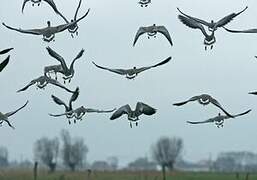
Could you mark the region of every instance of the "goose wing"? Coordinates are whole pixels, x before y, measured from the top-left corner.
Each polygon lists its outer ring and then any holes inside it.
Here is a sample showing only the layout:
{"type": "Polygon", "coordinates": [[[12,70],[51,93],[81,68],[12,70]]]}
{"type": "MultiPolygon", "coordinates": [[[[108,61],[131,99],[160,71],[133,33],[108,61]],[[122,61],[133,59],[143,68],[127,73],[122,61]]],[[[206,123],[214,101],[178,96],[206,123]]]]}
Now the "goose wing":
{"type": "Polygon", "coordinates": [[[244,12],[248,7],[247,5],[243,10],[237,13],[232,13],[219,20],[219,21],[215,23],[215,27],[222,27],[229,23],[230,22],[237,16],[244,12]]]}
{"type": "Polygon", "coordinates": [[[112,69],[105,67],[100,66],[98,65],[94,62],[92,62],[95,66],[101,69],[108,70],[108,71],[116,73],[122,75],[126,75],[127,74],[127,70],[123,69],[112,69]]]}
{"type": "Polygon", "coordinates": [[[140,27],[137,32],[134,39],[133,45],[134,47],[137,41],[140,36],[147,32],[147,29],[144,27],[140,27]]]}
{"type": "Polygon", "coordinates": [[[17,93],[27,90],[28,88],[36,83],[38,78],[33,80],[23,88],[17,91],[17,93]]]}
{"type": "Polygon", "coordinates": [[[1,51],[0,50],[0,54],[5,54],[14,49],[15,48],[7,48],[9,49],[5,49],[1,51]]]}
{"type": "Polygon", "coordinates": [[[24,30],[20,28],[19,29],[17,28],[12,27],[7,25],[4,23],[1,24],[3,25],[7,28],[11,30],[12,30],[22,33],[29,34],[38,35],[42,35],[44,33],[44,29],[32,29],[24,30]]]}
{"type": "Polygon", "coordinates": [[[250,111],[251,113],[251,109],[248,110],[244,112],[239,114],[233,115],[234,118],[237,117],[245,115],[249,113],[250,111]]]}
{"type": "Polygon", "coordinates": [[[138,115],[144,114],[147,115],[151,115],[155,114],[157,110],[150,106],[141,102],[138,102],[136,106],[136,110],[135,110],[138,115]]]}
{"type": "Polygon", "coordinates": [[[195,96],[191,97],[191,98],[187,100],[182,102],[172,104],[175,106],[181,106],[189,102],[198,100],[202,97],[198,96],[195,96]]]}
{"type": "Polygon", "coordinates": [[[187,121],[187,123],[194,124],[198,124],[211,123],[215,121],[215,118],[212,118],[208,119],[204,121],[187,121]]]}
{"type": "Polygon", "coordinates": [[[74,113],[74,111],[72,110],[61,114],[53,114],[49,113],[50,116],[55,117],[66,116],[74,113]]]}
{"type": "Polygon", "coordinates": [[[55,13],[59,14],[59,12],[56,5],[53,0],[42,0],[44,1],[50,5],[55,12],[55,13]]]}
{"type": "Polygon", "coordinates": [[[6,67],[9,62],[10,56],[10,54],[0,65],[0,72],[6,67]]]}
{"type": "Polygon", "coordinates": [[[73,60],[70,66],[70,69],[74,69],[74,64],[77,59],[81,58],[85,51],[83,48],[73,60]]]}
{"type": "Polygon", "coordinates": [[[234,116],[227,112],[220,104],[217,100],[211,97],[210,102],[217,107],[222,110],[225,114],[231,118],[234,118],[234,116]]]}
{"type": "Polygon", "coordinates": [[[63,101],[57,97],[53,95],[51,95],[51,96],[53,100],[56,104],[65,106],[65,109],[68,110],[69,110],[69,109],[65,102],[63,101]]]}
{"type": "Polygon", "coordinates": [[[71,110],[72,108],[72,102],[76,101],[79,95],[79,88],[78,86],[72,95],[69,101],[69,106],[71,110]]]}
{"type": "Polygon", "coordinates": [[[75,92],[70,90],[64,86],[59,82],[57,80],[53,79],[47,77],[47,82],[51,84],[59,87],[66,90],[68,92],[73,93],[75,92]]]}
{"type": "Polygon", "coordinates": [[[90,113],[108,113],[112,112],[116,110],[116,108],[111,110],[101,110],[89,108],[85,108],[85,112],[90,113]]]}
{"type": "Polygon", "coordinates": [[[157,67],[163,65],[167,63],[171,60],[171,57],[166,58],[164,61],[163,61],[157,64],[151,66],[139,68],[135,70],[136,73],[140,73],[146,70],[157,67]]]}
{"type": "Polygon", "coordinates": [[[158,26],[157,28],[157,32],[158,32],[164,35],[167,39],[171,45],[172,47],[173,45],[172,40],[170,35],[169,32],[165,26],[158,26]]]}
{"type": "Polygon", "coordinates": [[[250,92],[247,94],[257,95],[257,91],[255,92],[250,92]]]}
{"type": "Polygon", "coordinates": [[[124,114],[128,114],[132,112],[132,111],[129,105],[127,105],[129,104],[125,105],[121,107],[113,113],[111,117],[110,116],[110,120],[112,120],[116,119],[120,117],[124,114]]]}
{"type": "Polygon", "coordinates": [[[76,20],[78,12],[80,8],[82,1],[83,0],[80,0],[77,8],[74,16],[74,20],[76,20]]]}
{"type": "Polygon", "coordinates": [[[181,15],[178,15],[179,20],[185,25],[189,27],[194,29],[198,29],[202,31],[201,32],[205,35],[203,36],[208,36],[208,35],[205,30],[203,26],[199,23],[193,19],[191,19],[181,15]]]}
{"type": "Polygon", "coordinates": [[[29,0],[24,0],[22,6],[22,13],[23,13],[25,6],[28,1],[31,1],[29,0]]]}
{"type": "Polygon", "coordinates": [[[22,109],[27,105],[29,101],[25,101],[27,102],[22,106],[16,110],[11,112],[6,113],[5,115],[8,117],[9,117],[13,115],[22,109]]]}
{"type": "Polygon", "coordinates": [[[68,71],[68,68],[66,63],[63,57],[53,50],[48,46],[49,47],[46,47],[47,50],[50,56],[54,58],[60,62],[62,67],[64,71],[68,71]]]}
{"type": "Polygon", "coordinates": [[[178,8],[176,9],[183,15],[188,18],[195,20],[197,22],[209,27],[210,25],[211,27],[211,23],[208,22],[204,20],[194,17],[188,15],[184,13],[178,8]]]}
{"type": "Polygon", "coordinates": [[[233,30],[223,27],[226,31],[233,33],[257,33],[257,29],[253,29],[243,30],[233,30]]]}

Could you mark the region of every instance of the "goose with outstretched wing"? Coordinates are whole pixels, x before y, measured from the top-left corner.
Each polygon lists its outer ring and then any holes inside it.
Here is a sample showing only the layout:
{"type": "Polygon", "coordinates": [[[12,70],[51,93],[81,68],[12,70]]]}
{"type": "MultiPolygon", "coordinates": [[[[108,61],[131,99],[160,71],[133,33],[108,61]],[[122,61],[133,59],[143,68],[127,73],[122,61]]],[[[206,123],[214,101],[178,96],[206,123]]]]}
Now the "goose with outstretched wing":
{"type": "Polygon", "coordinates": [[[126,76],[127,79],[133,79],[140,73],[145,71],[146,70],[160,66],[167,63],[171,60],[171,57],[168,57],[168,58],[161,62],[157,64],[151,66],[143,67],[139,68],[135,67],[131,69],[113,69],[97,65],[95,62],[92,62],[96,67],[102,69],[107,70],[114,73],[121,75],[126,76]]]}
{"type": "Polygon", "coordinates": [[[76,120],[82,120],[83,116],[87,113],[110,113],[116,110],[116,108],[115,108],[111,110],[101,110],[89,108],[84,108],[86,107],[82,106],[78,108],[61,114],[48,114],[53,117],[67,116],[69,114],[73,114],[73,117],[75,117],[74,122],[75,124],[76,122],[76,120]]]}
{"type": "Polygon", "coordinates": [[[0,112],[0,126],[2,126],[3,122],[5,122],[9,125],[8,126],[14,129],[14,126],[10,123],[9,118],[11,116],[15,114],[22,109],[27,105],[29,101],[27,101],[23,106],[14,111],[8,112],[9,113],[4,113],[0,112]]]}
{"type": "Polygon", "coordinates": [[[151,2],[151,0],[141,0],[137,3],[140,4],[141,7],[148,7],[148,6],[151,2]]]}
{"type": "MultiPolygon", "coordinates": [[[[2,70],[6,67],[9,62],[10,58],[10,55],[8,55],[8,56],[4,61],[0,63],[0,72],[2,72],[2,70]]],[[[5,49],[1,51],[0,50],[0,55],[6,54],[7,53],[13,49],[14,48],[7,48],[9,49],[5,49]]]]}
{"type": "Polygon", "coordinates": [[[77,100],[77,99],[79,95],[79,88],[77,87],[75,91],[72,95],[69,101],[69,104],[68,105],[63,101],[59,98],[53,95],[51,96],[54,102],[59,105],[63,105],[65,108],[65,112],[70,112],[66,114],[66,116],[68,119],[69,124],[71,124],[71,123],[70,119],[74,117],[74,114],[72,110],[73,110],[72,103],[77,100]]]}
{"type": "Polygon", "coordinates": [[[43,37],[43,41],[48,42],[54,41],[55,35],[56,34],[64,31],[74,24],[79,22],[80,21],[84,18],[86,17],[86,13],[85,15],[75,21],[74,21],[70,23],[60,25],[56,26],[51,26],[51,22],[49,21],[47,21],[47,27],[38,29],[31,29],[25,30],[20,28],[16,28],[9,26],[4,23],[2,23],[5,27],[11,30],[26,34],[37,35],[42,35],[43,37]]]}
{"type": "Polygon", "coordinates": [[[140,102],[139,101],[136,105],[136,106],[135,110],[132,110],[130,106],[128,104],[121,107],[113,113],[113,114],[110,118],[110,120],[114,120],[120,117],[125,114],[127,114],[127,117],[130,123],[130,127],[132,128],[132,122],[135,122],[137,127],[139,119],[140,114],[141,115],[144,114],[149,116],[155,114],[157,110],[154,108],[144,103],[140,102]]]}
{"type": "MultiPolygon", "coordinates": [[[[79,11],[82,1],[83,0],[80,0],[77,8],[73,19],[72,18],[70,22],[69,22],[65,16],[63,14],[59,13],[62,18],[63,18],[66,23],[67,23],[73,22],[77,20],[78,11],[79,11]]],[[[73,33],[74,34],[78,35],[78,30],[79,28],[77,23],[76,23],[72,25],[68,28],[68,30],[71,34],[72,38],[74,37],[73,33]]],[[[86,13],[86,17],[87,16],[90,10],[90,7],[86,13]]]]}
{"type": "Polygon", "coordinates": [[[175,106],[181,106],[187,104],[189,102],[191,102],[196,101],[202,105],[206,105],[210,104],[210,103],[214,105],[220,109],[228,116],[232,118],[233,118],[233,116],[225,110],[217,100],[211,96],[207,94],[202,94],[200,95],[191,97],[191,98],[187,100],[182,102],[172,104],[175,106]]]}
{"type": "Polygon", "coordinates": [[[178,15],[179,20],[185,25],[193,29],[197,29],[201,30],[201,31],[205,38],[204,39],[205,50],[207,50],[207,46],[211,46],[211,50],[213,48],[213,44],[217,41],[216,40],[214,33],[216,31],[212,31],[210,35],[208,34],[207,33],[205,29],[202,24],[198,22],[193,19],[180,15],[178,15]]]}
{"type": "Polygon", "coordinates": [[[24,0],[22,6],[22,14],[24,11],[25,6],[28,2],[32,2],[32,6],[34,6],[36,4],[39,6],[41,3],[43,1],[50,5],[54,11],[58,14],[59,14],[59,12],[56,5],[53,0],[24,0]]]}
{"type": "MultiPolygon", "coordinates": [[[[61,63],[61,68],[60,65],[50,66],[45,67],[44,69],[45,73],[43,74],[51,76],[48,74],[52,73],[56,73],[55,74],[59,73],[63,74],[64,83],[65,83],[67,79],[69,83],[73,77],[75,73],[74,69],[74,65],[75,61],[82,57],[83,54],[85,50],[83,49],[81,50],[73,60],[70,65],[70,67],[68,67],[63,57],[57,53],[49,47],[46,48],[50,56],[54,58],[61,63]]],[[[57,79],[57,76],[56,77],[57,79]]]]}
{"type": "Polygon", "coordinates": [[[230,22],[236,17],[245,11],[248,7],[247,5],[243,10],[237,13],[232,13],[222,18],[218,21],[216,22],[213,20],[210,21],[212,22],[208,22],[204,20],[194,17],[188,15],[184,13],[178,8],[177,9],[181,14],[188,18],[193,19],[197,22],[202,24],[208,27],[209,31],[215,31],[218,29],[216,28],[222,27],[226,25],[230,22]]]}
{"type": "Polygon", "coordinates": [[[72,91],[67,88],[60,83],[56,80],[50,78],[46,76],[41,76],[38,78],[34,79],[28,84],[23,88],[17,91],[17,92],[21,92],[26,90],[31,86],[35,84],[36,84],[37,88],[42,89],[43,89],[49,84],[53,84],[51,85],[57,86],[67,91],[67,92],[74,93],[74,91],[72,91]]]}
{"type": "Polygon", "coordinates": [[[146,33],[147,33],[148,37],[149,40],[150,38],[151,37],[157,38],[156,37],[157,33],[160,33],[166,37],[169,42],[171,46],[173,45],[171,37],[169,33],[169,32],[165,26],[156,26],[156,24],[151,25],[153,26],[140,27],[138,30],[134,39],[133,45],[134,47],[136,43],[140,36],[146,33]]]}
{"type": "MultiPolygon", "coordinates": [[[[187,123],[192,124],[198,124],[211,123],[215,123],[215,125],[219,128],[224,126],[224,122],[226,119],[230,119],[231,118],[230,116],[222,115],[219,112],[218,116],[217,116],[213,118],[208,119],[204,121],[187,121],[187,123]]],[[[235,118],[239,116],[242,116],[249,113],[252,110],[250,109],[242,113],[234,115],[232,116],[235,118]]]]}

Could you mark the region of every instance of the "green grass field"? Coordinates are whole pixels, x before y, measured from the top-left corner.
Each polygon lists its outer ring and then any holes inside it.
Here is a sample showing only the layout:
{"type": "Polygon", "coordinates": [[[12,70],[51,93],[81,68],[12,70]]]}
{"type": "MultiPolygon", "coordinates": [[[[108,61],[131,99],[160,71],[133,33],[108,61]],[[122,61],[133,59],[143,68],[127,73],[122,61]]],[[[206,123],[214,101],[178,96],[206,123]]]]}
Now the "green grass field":
{"type": "MultiPolygon", "coordinates": [[[[160,172],[128,172],[124,171],[112,172],[92,172],[89,177],[87,172],[58,172],[51,174],[46,173],[48,172],[43,171],[39,171],[37,180],[162,180],[160,172]]],[[[167,180],[237,180],[235,173],[204,173],[176,172],[171,173],[167,173],[167,180]]],[[[23,170],[9,170],[7,171],[0,171],[0,180],[33,180],[33,176],[32,172],[23,170]]],[[[257,180],[257,174],[250,174],[249,180],[257,180]]],[[[245,180],[245,174],[241,173],[239,179],[245,180]]]]}

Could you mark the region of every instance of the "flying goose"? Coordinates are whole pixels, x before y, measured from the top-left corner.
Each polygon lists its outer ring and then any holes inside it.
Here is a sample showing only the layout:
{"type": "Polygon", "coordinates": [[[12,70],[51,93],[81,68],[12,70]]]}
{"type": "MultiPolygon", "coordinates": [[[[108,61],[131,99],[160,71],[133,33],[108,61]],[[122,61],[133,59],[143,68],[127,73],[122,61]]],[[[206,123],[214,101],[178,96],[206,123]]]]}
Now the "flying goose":
{"type": "Polygon", "coordinates": [[[69,101],[69,103],[67,106],[66,103],[57,97],[53,95],[51,96],[54,102],[59,105],[63,105],[65,108],[65,112],[72,112],[70,113],[66,114],[66,116],[68,119],[69,124],[71,124],[70,119],[74,117],[74,114],[72,110],[73,110],[72,105],[73,102],[76,101],[79,95],[79,88],[77,87],[75,91],[72,95],[69,101]]]}
{"type": "Polygon", "coordinates": [[[24,91],[28,89],[31,86],[35,84],[36,84],[37,88],[42,89],[43,89],[48,85],[46,84],[51,84],[59,87],[62,88],[71,93],[74,93],[74,91],[72,91],[67,88],[61,84],[56,80],[50,78],[46,76],[41,76],[37,78],[32,80],[30,83],[23,88],[17,91],[18,92],[24,91]]]}
{"type": "Polygon", "coordinates": [[[34,29],[24,30],[20,28],[19,29],[17,28],[11,27],[9,26],[4,23],[2,23],[5,27],[11,30],[13,30],[22,33],[36,35],[43,35],[43,39],[45,42],[49,42],[54,41],[55,35],[57,33],[59,33],[67,29],[71,26],[77,23],[81,20],[86,17],[87,14],[85,14],[85,15],[75,21],[74,21],[70,23],[64,24],[57,26],[51,26],[51,22],[49,21],[47,21],[47,27],[38,29],[34,29]]]}
{"type": "Polygon", "coordinates": [[[129,106],[128,104],[121,107],[113,113],[113,114],[110,118],[110,120],[114,120],[120,117],[124,114],[127,114],[127,117],[130,122],[130,126],[132,129],[132,122],[135,122],[137,127],[139,119],[140,114],[141,115],[144,114],[149,116],[155,114],[157,110],[154,108],[148,105],[141,102],[137,102],[135,111],[131,110],[130,104],[129,106]]]}
{"type": "Polygon", "coordinates": [[[142,7],[147,7],[151,2],[151,0],[141,0],[138,2],[141,6],[142,7]]]}
{"type": "Polygon", "coordinates": [[[22,5],[22,13],[23,13],[26,3],[30,1],[31,3],[32,1],[32,5],[33,7],[35,3],[36,4],[39,6],[42,1],[44,1],[50,5],[54,11],[58,14],[59,12],[56,5],[53,0],[24,0],[23,4],[22,5]]]}
{"type": "Polygon", "coordinates": [[[105,67],[100,66],[98,65],[94,62],[92,62],[95,66],[102,69],[107,70],[111,72],[116,73],[120,75],[125,75],[127,79],[133,79],[140,73],[146,70],[157,67],[158,66],[168,63],[171,59],[171,57],[168,57],[168,58],[161,62],[155,65],[151,66],[144,67],[138,68],[134,67],[133,69],[112,69],[105,67]]]}
{"type": "Polygon", "coordinates": [[[213,44],[217,41],[216,40],[214,33],[216,31],[212,31],[210,35],[208,34],[207,33],[205,29],[202,24],[199,23],[193,19],[185,17],[186,16],[178,15],[179,20],[185,25],[189,27],[194,29],[198,29],[201,30],[202,33],[205,37],[204,41],[205,49],[206,50],[207,50],[207,46],[211,46],[211,50],[213,48],[213,44]]]}
{"type": "Polygon", "coordinates": [[[162,34],[166,37],[169,42],[171,46],[173,45],[170,34],[169,33],[165,26],[156,26],[156,24],[151,25],[153,26],[140,27],[137,32],[133,43],[133,45],[134,47],[139,37],[144,34],[147,33],[148,37],[149,40],[150,38],[151,37],[157,38],[156,37],[156,35],[158,32],[162,34]]]}
{"type": "Polygon", "coordinates": [[[218,29],[216,28],[222,27],[226,25],[230,22],[236,17],[245,11],[248,7],[247,5],[243,10],[237,13],[232,13],[224,17],[218,21],[216,22],[213,20],[210,21],[212,22],[208,22],[204,20],[201,20],[201,19],[190,16],[184,13],[178,8],[177,9],[181,14],[188,18],[193,19],[197,22],[202,24],[206,26],[207,26],[209,31],[215,31],[218,29]]]}
{"type": "MultiPolygon", "coordinates": [[[[216,123],[214,124],[219,128],[224,126],[224,120],[226,119],[230,119],[231,117],[225,115],[221,115],[219,112],[218,116],[217,116],[213,118],[208,119],[204,121],[187,121],[187,123],[194,124],[212,123],[216,123]]],[[[251,109],[247,111],[240,114],[233,115],[234,118],[240,116],[244,115],[250,112],[251,110],[251,109]]]]}
{"type": "Polygon", "coordinates": [[[75,124],[76,122],[76,120],[82,120],[82,117],[87,113],[108,113],[112,112],[116,110],[116,108],[111,110],[100,110],[96,109],[86,108],[83,106],[82,106],[78,108],[64,113],[62,114],[48,114],[51,116],[56,117],[65,116],[63,115],[67,116],[67,114],[73,114],[73,117],[75,117],[74,122],[75,124]]]}
{"type": "MultiPolygon", "coordinates": [[[[45,75],[49,75],[50,77],[50,73],[55,73],[56,76],[57,72],[62,74],[64,75],[63,80],[64,78],[64,84],[67,79],[69,83],[70,82],[75,73],[74,68],[74,64],[77,59],[81,58],[84,52],[84,49],[81,50],[76,57],[75,57],[70,65],[70,67],[68,67],[63,57],[61,56],[49,47],[46,48],[50,56],[51,56],[61,63],[61,67],[60,65],[50,66],[45,67],[44,71],[45,75]]],[[[57,75],[56,78],[57,80],[57,75]]]]}
{"type": "MultiPolygon", "coordinates": [[[[77,7],[73,20],[72,18],[70,22],[65,17],[65,16],[60,13],[59,13],[62,18],[63,18],[66,23],[68,23],[73,22],[77,20],[78,11],[79,11],[81,4],[82,0],[80,0],[79,3],[78,7],[77,7]]],[[[68,28],[68,30],[71,34],[72,38],[74,37],[73,33],[74,34],[78,35],[78,28],[79,28],[77,23],[76,23],[72,25],[68,28]]],[[[87,16],[90,10],[90,7],[86,13],[86,17],[87,16]]]]}
{"type": "Polygon", "coordinates": [[[13,125],[12,127],[12,125],[9,121],[9,117],[13,115],[22,109],[27,105],[29,101],[27,101],[23,106],[14,111],[8,112],[9,113],[4,113],[0,112],[0,126],[2,126],[2,123],[5,122],[12,128],[15,129],[13,125]]]}
{"type": "Polygon", "coordinates": [[[205,105],[203,106],[210,104],[210,103],[214,105],[220,109],[228,116],[232,118],[233,118],[233,116],[223,109],[223,108],[218,101],[211,96],[207,94],[202,94],[198,96],[193,96],[193,97],[187,100],[182,102],[172,104],[175,106],[181,106],[187,104],[188,102],[197,101],[202,105],[205,105]]]}
{"type": "MultiPolygon", "coordinates": [[[[4,61],[0,63],[0,72],[2,72],[2,70],[7,66],[8,62],[9,64],[10,54],[4,61]]],[[[7,48],[9,49],[5,49],[1,51],[0,50],[0,55],[5,54],[12,50],[14,48],[7,48]]]]}

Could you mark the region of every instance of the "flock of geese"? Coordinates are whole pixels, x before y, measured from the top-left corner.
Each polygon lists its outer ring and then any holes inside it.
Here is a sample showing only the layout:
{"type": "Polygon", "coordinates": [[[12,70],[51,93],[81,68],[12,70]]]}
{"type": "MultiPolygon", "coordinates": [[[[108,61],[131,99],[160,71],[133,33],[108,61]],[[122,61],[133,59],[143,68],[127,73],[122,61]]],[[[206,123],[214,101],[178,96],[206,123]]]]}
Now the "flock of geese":
{"type": "MultiPolygon", "coordinates": [[[[74,63],[83,56],[85,50],[83,49],[78,53],[69,66],[67,64],[64,58],[59,54],[49,47],[45,47],[50,56],[58,61],[58,64],[48,66],[44,67],[44,74],[32,80],[16,92],[23,92],[33,85],[40,89],[44,89],[49,84],[56,86],[65,90],[71,94],[68,104],[53,94],[52,99],[56,104],[64,107],[64,112],[59,114],[49,114],[50,116],[55,117],[66,116],[70,125],[72,120],[76,123],[77,120],[82,120],[82,117],[87,113],[113,113],[109,119],[112,120],[119,118],[123,115],[126,114],[131,126],[132,129],[132,123],[138,124],[139,116],[144,115],[150,116],[156,113],[158,110],[142,102],[137,102],[136,105],[135,110],[132,110],[129,104],[124,105],[117,109],[116,108],[109,110],[101,110],[84,107],[83,105],[77,108],[73,108],[73,104],[77,99],[80,92],[78,87],[73,91],[66,87],[65,84],[70,82],[74,75],[75,74],[74,63]],[[58,74],[61,74],[63,79],[63,85],[58,79],[58,74]]],[[[47,22],[47,27],[43,28],[25,29],[17,28],[1,23],[7,28],[20,33],[43,36],[43,41],[50,42],[55,40],[55,35],[67,30],[71,35],[73,39],[74,35],[78,35],[78,23],[84,19],[89,14],[90,10],[89,8],[84,15],[78,18],[78,14],[82,1],[80,0],[73,19],[70,22],[59,10],[53,0],[24,0],[22,7],[22,14],[24,11],[27,3],[31,2],[32,6],[39,5],[43,2],[49,4],[56,14],[64,20],[64,23],[54,26],[53,27],[50,21],[47,22]]],[[[257,29],[241,30],[232,30],[225,27],[224,26],[231,22],[236,17],[245,12],[248,7],[245,7],[243,10],[237,13],[232,13],[215,22],[215,21],[208,22],[204,20],[188,15],[177,8],[179,13],[178,18],[184,25],[193,29],[198,29],[202,32],[204,39],[205,51],[209,45],[212,50],[216,40],[215,35],[216,30],[223,28],[228,32],[237,33],[257,33],[257,29]]],[[[232,114],[226,111],[220,103],[213,97],[207,94],[203,94],[194,96],[185,101],[172,104],[175,106],[182,106],[190,102],[196,101],[202,105],[207,105],[211,104],[215,106],[225,114],[223,115],[220,113],[215,117],[202,121],[187,121],[187,123],[193,124],[214,123],[218,128],[224,126],[224,120],[244,115],[249,113],[251,109],[238,114],[232,114]]],[[[166,64],[171,61],[172,57],[169,57],[164,60],[156,64],[139,68],[135,67],[128,69],[119,68],[119,69],[102,66],[92,62],[97,68],[111,72],[120,75],[124,76],[128,79],[135,79],[138,74],[150,69],[166,64]]],[[[169,32],[165,26],[153,24],[152,26],[140,27],[137,32],[134,39],[133,46],[135,46],[140,36],[147,34],[147,38],[156,37],[156,33],[161,33],[168,41],[171,46],[174,46],[169,32]]],[[[28,103],[28,100],[23,106],[14,111],[6,113],[0,113],[0,126],[5,122],[11,127],[14,128],[8,119],[10,117],[25,107],[28,103]]],[[[10,58],[10,54],[0,65],[0,73],[6,67],[10,58]]],[[[151,4],[151,0],[141,0],[137,3],[142,7],[146,7],[151,4]]],[[[9,53],[14,48],[11,48],[0,51],[0,55],[9,53]]],[[[257,92],[250,92],[249,94],[257,95],[257,92]]]]}

